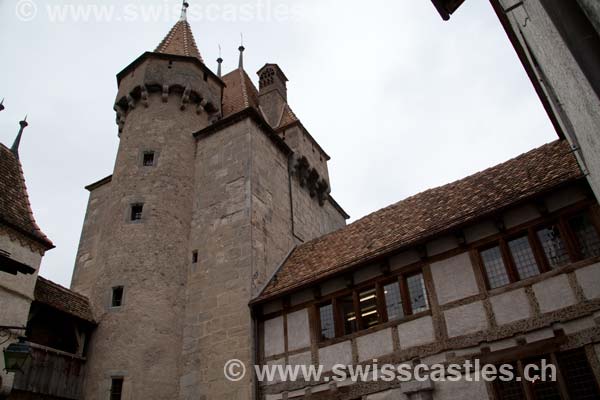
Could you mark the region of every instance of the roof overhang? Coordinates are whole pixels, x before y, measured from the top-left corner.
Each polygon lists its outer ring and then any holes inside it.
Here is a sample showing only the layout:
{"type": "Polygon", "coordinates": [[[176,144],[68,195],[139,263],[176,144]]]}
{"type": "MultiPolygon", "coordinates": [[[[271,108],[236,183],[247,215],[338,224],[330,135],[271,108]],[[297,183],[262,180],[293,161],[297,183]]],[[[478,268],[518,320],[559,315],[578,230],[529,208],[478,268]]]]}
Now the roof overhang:
{"type": "Polygon", "coordinates": [[[0,253],[0,271],[15,275],[20,274],[18,273],[29,275],[33,274],[36,272],[35,268],[31,267],[27,265],[17,261],[11,258],[7,255],[1,252],[0,253]]]}
{"type": "Polygon", "coordinates": [[[462,4],[465,0],[431,0],[433,4],[439,13],[442,19],[446,21],[450,19],[451,14],[453,14],[462,4]]]}

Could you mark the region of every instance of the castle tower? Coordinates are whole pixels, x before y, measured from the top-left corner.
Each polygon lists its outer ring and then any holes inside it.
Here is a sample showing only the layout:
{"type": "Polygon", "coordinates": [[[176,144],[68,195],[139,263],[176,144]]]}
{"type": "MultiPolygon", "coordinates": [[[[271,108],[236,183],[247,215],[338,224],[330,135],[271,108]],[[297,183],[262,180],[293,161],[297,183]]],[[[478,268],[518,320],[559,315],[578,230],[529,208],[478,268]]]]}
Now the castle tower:
{"type": "Polygon", "coordinates": [[[123,398],[196,400],[203,399],[252,399],[251,375],[234,385],[223,377],[223,364],[230,359],[240,359],[250,365],[257,349],[248,305],[295,245],[344,226],[346,215],[328,193],[327,156],[305,130],[293,124],[297,120],[287,105],[283,128],[298,132],[293,138],[303,140],[303,146],[286,143],[286,131],[279,132],[267,122],[259,104],[259,93],[243,68],[243,48],[238,68],[220,77],[205,67],[186,18],[186,2],[181,17],[155,51],[145,53],[117,75],[119,90],[115,104],[120,142],[113,175],[87,187],[90,195],[71,287],[90,297],[99,326],[90,343],[84,393],[86,400],[106,399],[110,391],[122,390],[123,398]]]}

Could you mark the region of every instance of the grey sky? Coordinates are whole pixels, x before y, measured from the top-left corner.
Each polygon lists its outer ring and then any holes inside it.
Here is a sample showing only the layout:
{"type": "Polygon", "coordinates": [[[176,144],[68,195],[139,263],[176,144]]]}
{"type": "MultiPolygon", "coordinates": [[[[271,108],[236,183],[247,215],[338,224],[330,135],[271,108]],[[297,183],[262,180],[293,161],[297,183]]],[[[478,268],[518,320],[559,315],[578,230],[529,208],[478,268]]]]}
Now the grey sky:
{"type": "MultiPolygon", "coordinates": [[[[429,0],[364,1],[346,0],[267,1],[253,1],[191,0],[192,5],[199,6],[191,22],[198,45],[206,63],[216,71],[218,44],[222,44],[225,72],[236,67],[240,32],[244,32],[246,51],[245,68],[256,82],[255,72],[266,62],[278,63],[290,80],[288,88],[290,105],[333,160],[329,163],[334,197],[355,219],[425,189],[447,183],[503,161],[557,137],[527,77],[487,1],[468,0],[449,23],[442,22],[429,0]],[[264,10],[284,12],[287,5],[293,18],[277,18],[264,10]]],[[[85,185],[111,174],[118,144],[113,103],[116,92],[115,74],[146,50],[153,50],[174,23],[179,0],[109,0],[83,1],[37,0],[38,13],[31,22],[20,21],[16,15],[17,0],[0,0],[0,98],[5,97],[6,110],[0,113],[0,141],[10,146],[18,129],[18,121],[28,112],[30,124],[22,143],[21,157],[34,213],[39,225],[58,247],[45,255],[40,274],[64,285],[69,285],[87,200],[85,185]],[[154,22],[116,20],[95,22],[49,22],[46,5],[92,4],[170,7],[176,10],[154,22]]]]}

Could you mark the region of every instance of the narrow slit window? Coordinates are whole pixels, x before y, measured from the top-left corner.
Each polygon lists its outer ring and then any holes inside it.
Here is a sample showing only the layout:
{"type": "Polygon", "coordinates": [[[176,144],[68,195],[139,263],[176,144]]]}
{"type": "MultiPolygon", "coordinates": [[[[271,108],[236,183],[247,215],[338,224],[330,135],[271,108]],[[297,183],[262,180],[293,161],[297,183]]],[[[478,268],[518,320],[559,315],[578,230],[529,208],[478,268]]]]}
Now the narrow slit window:
{"type": "Polygon", "coordinates": [[[117,378],[112,378],[111,382],[110,397],[111,400],[122,400],[123,384],[124,380],[121,376],[117,378]]]}
{"type": "Polygon", "coordinates": [[[131,212],[130,217],[131,221],[138,221],[142,219],[143,213],[143,204],[135,204],[131,206],[131,212]]]}
{"type": "Polygon", "coordinates": [[[112,290],[111,306],[114,307],[121,307],[123,302],[123,298],[124,288],[121,286],[117,287],[114,287],[112,290]]]}
{"type": "Polygon", "coordinates": [[[155,152],[151,151],[147,151],[149,152],[144,152],[143,157],[143,166],[148,167],[154,166],[155,160],[155,152]]]}
{"type": "Polygon", "coordinates": [[[333,307],[331,303],[323,305],[319,308],[321,338],[322,340],[331,339],[335,337],[335,329],[334,318],[333,307]]]}
{"type": "Polygon", "coordinates": [[[499,245],[480,252],[487,277],[490,289],[492,289],[507,285],[511,282],[510,281],[499,245]]]}
{"type": "Polygon", "coordinates": [[[198,263],[198,251],[193,251],[192,256],[192,263],[194,264],[198,263]]]}

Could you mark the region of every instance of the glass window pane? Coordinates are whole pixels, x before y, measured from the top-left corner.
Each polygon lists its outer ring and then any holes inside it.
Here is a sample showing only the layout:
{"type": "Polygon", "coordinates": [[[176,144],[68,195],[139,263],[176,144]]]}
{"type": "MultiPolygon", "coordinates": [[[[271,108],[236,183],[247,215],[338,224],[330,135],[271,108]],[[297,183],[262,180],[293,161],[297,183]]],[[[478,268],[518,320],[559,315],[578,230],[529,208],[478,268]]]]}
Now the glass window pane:
{"type": "Polygon", "coordinates": [[[404,313],[400,289],[398,281],[393,283],[383,286],[384,291],[386,306],[388,321],[397,320],[404,318],[404,313]]]}
{"type": "Polygon", "coordinates": [[[427,298],[426,291],[422,274],[417,274],[407,278],[407,283],[412,310],[413,314],[424,311],[428,309],[428,302],[427,298]]]}
{"type": "MultiPolygon", "coordinates": [[[[562,400],[562,397],[560,393],[560,388],[558,382],[553,381],[549,379],[543,380],[539,379],[530,384],[533,393],[536,400],[562,400]]],[[[524,366],[526,365],[533,364],[537,365],[537,371],[542,371],[542,359],[536,359],[534,360],[524,361],[524,366]]],[[[546,361],[546,365],[551,365],[552,363],[549,357],[543,357],[546,361]]],[[[529,374],[536,374],[535,369],[534,370],[530,370],[529,374]]]]}
{"type": "Polygon", "coordinates": [[[349,296],[342,297],[337,300],[338,308],[339,312],[342,317],[343,323],[343,335],[354,333],[358,330],[357,317],[354,308],[353,296],[349,296]]]}
{"type": "MultiPolygon", "coordinates": [[[[503,381],[499,379],[494,382],[498,396],[498,400],[521,400],[526,398],[522,384],[516,378],[509,381],[503,381]]],[[[517,365],[515,363],[511,363],[512,371],[518,371],[517,365]]]]}
{"type": "Polygon", "coordinates": [[[567,352],[559,353],[557,357],[560,370],[564,377],[568,392],[571,399],[586,400],[591,400],[600,398],[600,392],[592,370],[590,366],[584,349],[581,348],[567,352]]]}
{"type": "Polygon", "coordinates": [[[541,274],[538,266],[532,249],[530,245],[528,237],[526,236],[509,241],[508,245],[517,269],[520,279],[524,279],[541,274]]]}
{"type": "Polygon", "coordinates": [[[481,256],[489,283],[490,289],[497,288],[509,284],[510,281],[499,246],[497,246],[480,252],[481,256]]]}
{"type": "Polygon", "coordinates": [[[600,238],[596,229],[588,215],[583,214],[578,216],[574,217],[569,220],[569,225],[576,239],[579,252],[585,258],[600,256],[600,238]]]}
{"type": "Polygon", "coordinates": [[[332,304],[326,304],[319,308],[320,319],[321,331],[321,339],[330,339],[335,337],[335,328],[334,319],[333,308],[332,304]]]}
{"type": "Polygon", "coordinates": [[[360,292],[359,295],[359,304],[361,316],[362,323],[362,327],[365,329],[369,328],[379,323],[379,316],[377,308],[377,297],[375,288],[370,288],[360,292]]]}
{"type": "Polygon", "coordinates": [[[548,260],[551,268],[555,268],[566,264],[570,262],[570,258],[561,234],[557,225],[552,225],[537,232],[538,237],[548,260]]]}

